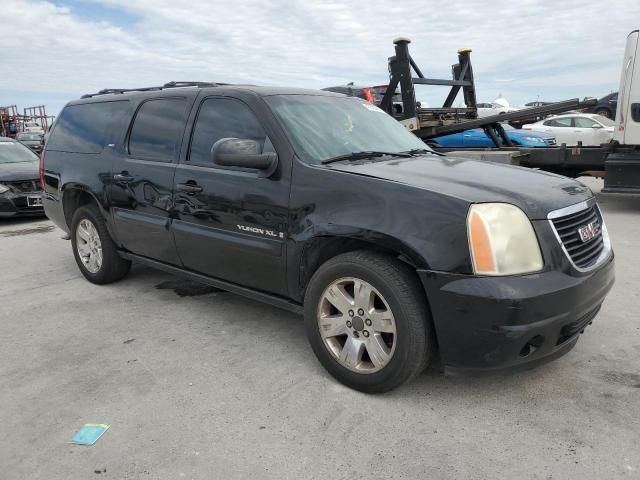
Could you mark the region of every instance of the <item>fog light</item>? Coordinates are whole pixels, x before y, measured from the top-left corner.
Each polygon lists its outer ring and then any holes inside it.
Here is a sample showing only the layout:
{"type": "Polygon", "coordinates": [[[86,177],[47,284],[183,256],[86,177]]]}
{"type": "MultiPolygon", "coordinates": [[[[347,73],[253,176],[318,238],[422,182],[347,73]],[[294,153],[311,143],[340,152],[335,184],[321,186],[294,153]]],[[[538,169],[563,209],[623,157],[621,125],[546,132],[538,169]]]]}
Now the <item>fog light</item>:
{"type": "Polygon", "coordinates": [[[537,349],[541,347],[544,341],[544,337],[540,335],[537,335],[532,338],[524,345],[519,354],[521,358],[527,357],[534,353],[537,349]]]}

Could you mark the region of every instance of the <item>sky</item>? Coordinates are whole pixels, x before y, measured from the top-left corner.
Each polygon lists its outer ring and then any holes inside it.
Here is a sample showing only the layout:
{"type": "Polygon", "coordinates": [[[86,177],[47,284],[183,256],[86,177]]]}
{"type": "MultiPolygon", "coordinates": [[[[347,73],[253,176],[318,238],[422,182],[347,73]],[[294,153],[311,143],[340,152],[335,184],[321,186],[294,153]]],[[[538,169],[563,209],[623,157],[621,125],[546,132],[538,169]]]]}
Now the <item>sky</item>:
{"type": "MultiPolygon", "coordinates": [[[[448,78],[459,48],[470,47],[478,101],[490,102],[501,93],[513,106],[536,100],[552,101],[587,96],[599,97],[617,90],[626,35],[640,26],[640,0],[495,0],[491,2],[420,0],[341,1],[221,0],[0,0],[0,23],[4,35],[0,53],[0,106],[15,104],[20,108],[44,104],[49,114],[57,114],[67,101],[104,88],[129,88],[158,85],[171,81],[210,81],[319,88],[347,83],[378,85],[388,83],[387,58],[393,54],[393,39],[400,36],[411,38],[410,53],[427,78],[448,78]]],[[[447,87],[417,86],[416,97],[431,106],[439,106],[447,95],[447,87]]]]}

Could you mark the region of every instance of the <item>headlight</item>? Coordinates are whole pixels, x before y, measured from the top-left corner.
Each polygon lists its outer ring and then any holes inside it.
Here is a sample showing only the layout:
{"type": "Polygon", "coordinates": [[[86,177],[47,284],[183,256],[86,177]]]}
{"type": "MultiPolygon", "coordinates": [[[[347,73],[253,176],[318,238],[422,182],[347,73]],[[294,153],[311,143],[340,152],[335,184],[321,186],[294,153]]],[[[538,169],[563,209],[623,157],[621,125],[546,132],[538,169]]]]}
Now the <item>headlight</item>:
{"type": "Polygon", "coordinates": [[[539,143],[544,143],[544,139],[540,137],[534,137],[526,136],[522,138],[527,141],[539,143]]]}
{"type": "Polygon", "coordinates": [[[0,194],[2,194],[7,192],[11,189],[9,187],[5,185],[0,183],[0,194]]]}
{"type": "Polygon", "coordinates": [[[510,204],[502,203],[483,203],[470,206],[467,222],[468,237],[474,273],[485,275],[509,275],[529,273],[541,270],[543,266],[543,262],[539,244],[531,223],[522,210],[510,204]]]}

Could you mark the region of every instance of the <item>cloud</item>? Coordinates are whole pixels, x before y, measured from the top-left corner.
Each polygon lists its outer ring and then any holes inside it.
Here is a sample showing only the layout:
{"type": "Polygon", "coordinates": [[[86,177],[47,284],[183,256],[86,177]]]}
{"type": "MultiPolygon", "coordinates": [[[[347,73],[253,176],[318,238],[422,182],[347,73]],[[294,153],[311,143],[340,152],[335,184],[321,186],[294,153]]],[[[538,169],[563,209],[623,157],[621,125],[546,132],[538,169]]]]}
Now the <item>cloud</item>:
{"type": "MultiPolygon", "coordinates": [[[[514,105],[540,97],[550,99],[603,94],[616,89],[626,34],[636,27],[640,13],[640,3],[635,0],[613,0],[606,2],[531,0],[497,0],[488,5],[470,1],[358,1],[192,0],[183,3],[172,0],[1,0],[4,37],[2,60],[4,74],[0,103],[16,103],[13,99],[61,106],[61,98],[72,98],[107,87],[133,87],[160,84],[170,80],[200,80],[298,86],[317,88],[348,82],[379,84],[387,81],[387,57],[393,54],[392,38],[405,35],[412,39],[411,53],[427,77],[448,78],[459,47],[470,46],[479,100],[491,100],[501,91],[514,105]]],[[[446,88],[419,87],[418,96],[435,106],[446,94],[446,88]]]]}

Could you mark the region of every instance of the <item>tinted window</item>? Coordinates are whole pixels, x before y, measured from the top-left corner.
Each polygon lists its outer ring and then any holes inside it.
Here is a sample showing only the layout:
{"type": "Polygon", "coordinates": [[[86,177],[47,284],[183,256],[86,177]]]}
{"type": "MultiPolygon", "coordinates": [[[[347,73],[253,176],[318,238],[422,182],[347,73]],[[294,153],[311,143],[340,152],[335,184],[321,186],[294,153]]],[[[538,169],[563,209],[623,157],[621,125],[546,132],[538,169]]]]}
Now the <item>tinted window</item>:
{"type": "Polygon", "coordinates": [[[243,103],[231,99],[209,98],[202,103],[193,132],[189,160],[193,163],[211,165],[210,154],[213,144],[223,138],[251,139],[258,142],[260,151],[268,150],[273,151],[265,133],[254,113],[243,103]]]}
{"type": "Polygon", "coordinates": [[[55,127],[47,144],[47,150],[51,150],[90,154],[96,154],[101,152],[107,143],[112,143],[115,137],[117,128],[122,126],[127,113],[128,101],[116,101],[114,102],[104,102],[73,105],[67,106],[56,121],[55,127]]]}
{"type": "Polygon", "coordinates": [[[162,161],[171,161],[177,154],[184,127],[186,103],[186,98],[165,98],[149,100],[143,103],[136,114],[129,139],[129,155],[155,159],[162,161]]]}
{"type": "Polygon", "coordinates": [[[544,125],[548,126],[559,127],[571,127],[572,119],[570,118],[561,118],[557,119],[554,119],[548,120],[544,122],[544,125]]]}

